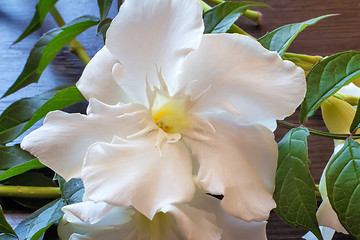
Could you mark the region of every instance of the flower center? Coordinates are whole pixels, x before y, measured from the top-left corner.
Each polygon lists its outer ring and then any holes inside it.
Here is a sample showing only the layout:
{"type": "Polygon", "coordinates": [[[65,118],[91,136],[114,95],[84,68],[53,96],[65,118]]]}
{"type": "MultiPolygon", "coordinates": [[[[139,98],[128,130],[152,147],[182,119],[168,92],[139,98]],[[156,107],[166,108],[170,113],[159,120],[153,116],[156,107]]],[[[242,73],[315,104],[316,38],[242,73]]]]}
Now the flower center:
{"type": "Polygon", "coordinates": [[[181,133],[182,130],[190,125],[191,122],[189,121],[187,112],[185,108],[185,99],[175,99],[160,95],[157,95],[155,99],[154,104],[152,108],[152,116],[157,126],[163,130],[167,133],[181,133]]]}

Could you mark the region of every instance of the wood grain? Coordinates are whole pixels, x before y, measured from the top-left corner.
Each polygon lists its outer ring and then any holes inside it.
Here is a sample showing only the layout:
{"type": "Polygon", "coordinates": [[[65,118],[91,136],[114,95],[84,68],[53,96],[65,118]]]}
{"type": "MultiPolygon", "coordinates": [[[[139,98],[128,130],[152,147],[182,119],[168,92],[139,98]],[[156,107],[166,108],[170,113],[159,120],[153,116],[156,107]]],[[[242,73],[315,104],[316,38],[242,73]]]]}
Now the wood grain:
{"type": "MultiPolygon", "coordinates": [[[[291,23],[304,21],[324,14],[335,13],[340,15],[322,20],[314,26],[309,27],[299,35],[290,47],[289,52],[326,56],[339,52],[349,50],[360,50],[360,1],[356,0],[324,0],[320,1],[306,0],[262,0],[273,8],[259,8],[263,14],[263,23],[259,27],[244,18],[238,21],[239,26],[257,38],[280,26],[291,23]]],[[[41,34],[56,26],[54,20],[49,16],[45,19],[45,23],[40,30],[16,45],[11,45],[22,32],[30,21],[34,12],[36,1],[22,0],[10,1],[0,0],[0,31],[2,35],[0,39],[0,96],[4,93],[16,79],[22,69],[32,47],[41,34]]],[[[38,84],[33,84],[22,90],[10,96],[0,100],[0,113],[14,101],[20,98],[32,96],[43,92],[60,85],[76,83],[82,72],[84,65],[64,48],[44,72],[38,84]]],[[[309,158],[311,162],[310,169],[315,181],[319,181],[322,171],[332,152],[332,140],[310,136],[309,141],[309,158]]],[[[82,0],[61,0],[56,4],[66,23],[78,16],[89,14],[98,16],[96,1],[82,0]]],[[[307,232],[303,229],[290,227],[283,222],[275,214],[271,214],[267,229],[269,239],[301,239],[302,235],[307,232]]],[[[96,28],[92,28],[77,38],[83,45],[91,57],[102,47],[102,37],[95,34],[96,28]]],[[[318,111],[315,116],[308,121],[307,126],[322,130],[326,130],[321,119],[321,115],[318,111]]],[[[12,224],[16,224],[16,220],[27,214],[7,210],[7,216],[12,224]]],[[[276,139],[280,140],[287,130],[279,127],[276,132],[276,139]]],[[[287,119],[294,123],[298,122],[298,113],[287,119]]],[[[348,236],[337,234],[334,239],[350,239],[348,236]]],[[[81,105],[72,110],[83,111],[85,106],[81,105]]],[[[113,17],[117,12],[114,6],[109,15],[113,17]]]]}

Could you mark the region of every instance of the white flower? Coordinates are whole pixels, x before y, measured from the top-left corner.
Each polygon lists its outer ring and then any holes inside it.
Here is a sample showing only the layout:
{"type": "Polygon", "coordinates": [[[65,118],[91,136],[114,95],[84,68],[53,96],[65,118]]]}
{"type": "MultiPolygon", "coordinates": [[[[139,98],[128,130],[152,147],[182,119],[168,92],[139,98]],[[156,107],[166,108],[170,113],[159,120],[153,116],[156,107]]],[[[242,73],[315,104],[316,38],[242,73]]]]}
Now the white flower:
{"type": "Polygon", "coordinates": [[[194,194],[193,172],[197,176],[202,187],[210,193],[224,195],[222,205],[228,213],[247,221],[262,221],[268,218],[270,210],[276,206],[272,198],[277,160],[277,146],[272,132],[262,124],[274,129],[276,119],[281,119],[293,113],[304,97],[305,91],[305,80],[303,71],[290,62],[282,60],[277,53],[266,50],[253,38],[236,34],[219,34],[203,35],[202,8],[196,0],[126,0],[108,30],[106,44],[94,57],[86,67],[77,87],[89,101],[87,115],[66,113],[57,111],[48,114],[42,127],[24,138],[22,147],[38,157],[40,161],[68,180],[80,176],[84,183],[86,198],[95,202],[105,202],[114,206],[131,205],[150,219],[165,205],[190,201],[194,194]]]}
{"type": "Polygon", "coordinates": [[[101,239],[112,240],[125,239],[130,240],[134,239],[155,240],[178,240],[182,239],[197,240],[214,240],[218,239],[227,240],[266,240],[266,222],[255,222],[249,223],[233,217],[229,215],[221,208],[219,200],[207,195],[203,192],[197,191],[194,199],[189,205],[183,204],[168,205],[159,210],[151,221],[132,207],[126,207],[112,206],[102,202],[95,203],[90,201],[83,202],[66,206],[62,209],[65,213],[58,227],[58,231],[60,239],[65,240],[96,240],[101,239]]]}

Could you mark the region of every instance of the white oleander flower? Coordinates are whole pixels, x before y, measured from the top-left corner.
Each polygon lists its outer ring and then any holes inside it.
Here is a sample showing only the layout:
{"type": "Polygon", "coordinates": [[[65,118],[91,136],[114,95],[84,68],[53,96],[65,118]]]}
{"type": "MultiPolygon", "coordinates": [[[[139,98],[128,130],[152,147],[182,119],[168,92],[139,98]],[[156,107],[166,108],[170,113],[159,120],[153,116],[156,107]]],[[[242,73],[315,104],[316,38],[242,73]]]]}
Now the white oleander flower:
{"type": "Polygon", "coordinates": [[[188,204],[176,204],[164,206],[157,212],[151,221],[133,208],[129,207],[112,206],[102,202],[95,203],[90,201],[87,201],[63,207],[64,215],[58,226],[58,232],[61,240],[96,240],[100,239],[113,240],[123,239],[130,240],[134,239],[151,240],[180,240],[184,239],[193,240],[266,240],[266,222],[253,222],[249,223],[231,216],[226,213],[220,205],[220,200],[214,198],[198,190],[192,202],[188,204]]]}
{"type": "Polygon", "coordinates": [[[40,161],[66,179],[81,177],[84,183],[86,198],[95,202],[104,202],[116,206],[132,206],[151,220],[164,205],[191,201],[194,194],[193,174],[197,175],[202,188],[211,193],[224,195],[222,205],[227,212],[246,221],[262,221],[268,218],[270,210],[276,205],[272,197],[277,163],[277,147],[272,131],[276,126],[275,120],[291,115],[303,99],[305,92],[305,78],[302,70],[289,61],[283,61],[276,52],[267,51],[253,38],[237,34],[203,34],[202,7],[196,0],[126,0],[108,29],[106,44],[87,65],[77,85],[82,94],[90,101],[86,114],[70,114],[59,111],[49,113],[42,127],[26,136],[22,143],[22,147],[38,157],[40,161]]]}

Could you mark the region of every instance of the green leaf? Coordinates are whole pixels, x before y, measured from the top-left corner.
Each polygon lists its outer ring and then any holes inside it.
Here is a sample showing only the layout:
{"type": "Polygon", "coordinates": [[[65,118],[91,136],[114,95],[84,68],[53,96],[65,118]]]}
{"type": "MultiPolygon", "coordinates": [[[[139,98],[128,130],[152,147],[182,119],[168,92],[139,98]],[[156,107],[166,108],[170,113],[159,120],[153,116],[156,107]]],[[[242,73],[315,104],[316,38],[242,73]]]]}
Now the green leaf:
{"type": "Polygon", "coordinates": [[[300,32],[306,28],[307,26],[312,25],[316,23],[320,20],[333,15],[324,15],[319,17],[315,18],[299,23],[290,24],[280,27],[258,39],[259,42],[267,49],[273,51],[277,51],[281,57],[284,54],[292,42],[300,32]]]}
{"type": "Polygon", "coordinates": [[[7,96],[28,85],[31,83],[39,82],[38,81],[42,73],[58,52],[74,39],[81,33],[87,29],[91,27],[96,25],[99,21],[99,19],[92,16],[83,16],[76,19],[70,23],[60,28],[53,29],[46,33],[35,45],[31,51],[24,68],[22,72],[15,82],[7,91],[3,96],[3,97],[7,96]]]}
{"type": "Polygon", "coordinates": [[[23,173],[33,169],[43,168],[45,167],[42,163],[41,164],[37,158],[24,163],[20,164],[9,169],[0,174],[0,181],[4,180],[11,177],[16,176],[23,173]]]}
{"type": "Polygon", "coordinates": [[[59,91],[50,99],[34,112],[32,117],[31,118],[26,124],[22,130],[19,135],[23,133],[27,130],[48,113],[51,111],[62,109],[71,105],[82,101],[85,100],[85,99],[81,93],[77,88],[76,86],[73,86],[66,88],[59,91]]]}
{"type": "Polygon", "coordinates": [[[0,146],[0,181],[2,181],[9,178],[23,173],[30,170],[37,168],[42,168],[45,166],[40,163],[37,159],[27,152],[23,150],[17,145],[13,146],[0,146]]]}
{"type": "Polygon", "coordinates": [[[274,199],[277,203],[276,214],[282,218],[287,223],[292,226],[299,226],[304,227],[311,231],[318,239],[322,239],[321,233],[319,227],[316,217],[316,213],[317,205],[315,191],[315,185],[308,168],[307,138],[309,134],[308,128],[300,127],[295,129],[290,130],[278,144],[279,153],[278,162],[278,166],[276,174],[276,183],[274,195],[274,199]]]}
{"type": "Polygon", "coordinates": [[[360,127],[360,99],[359,99],[354,118],[350,128],[350,132],[353,133],[360,127]]]}
{"type": "Polygon", "coordinates": [[[210,9],[203,14],[204,23],[205,27],[204,33],[223,33],[228,31],[231,26],[245,11],[251,7],[256,7],[254,6],[263,7],[270,7],[264,3],[252,2],[248,1],[236,2],[232,2],[224,2],[210,9]]]}
{"type": "Polygon", "coordinates": [[[333,209],[335,210],[341,223],[348,233],[357,239],[360,239],[360,229],[359,227],[360,211],[360,144],[351,139],[347,139],[342,149],[334,156],[330,162],[326,172],[326,186],[329,200],[333,209]]]}
{"type": "MultiPolygon", "coordinates": [[[[39,209],[30,215],[21,222],[15,229],[16,234],[18,235],[19,239],[24,240],[37,240],[42,239],[45,232],[50,226],[61,218],[64,214],[60,209],[67,204],[63,199],[57,199],[39,209]]],[[[10,238],[4,238],[4,240],[13,240],[10,238]]]]}
{"type": "Polygon", "coordinates": [[[97,32],[98,34],[101,33],[103,37],[104,42],[105,44],[106,37],[106,33],[112,21],[112,19],[108,18],[107,18],[100,22],[99,26],[98,24],[97,32]]]}
{"type": "Polygon", "coordinates": [[[54,96],[55,93],[64,88],[63,86],[49,91],[39,95],[29,98],[24,98],[17,101],[12,104],[1,114],[0,119],[0,143],[2,144],[10,142],[17,138],[20,134],[26,123],[28,121],[32,118],[34,112],[37,110],[50,99],[54,96]]]}
{"type": "Polygon", "coordinates": [[[60,186],[60,188],[62,196],[68,204],[72,204],[82,202],[82,200],[84,193],[84,186],[82,180],[77,178],[72,178],[74,179],[70,179],[68,182],[64,182],[62,186],[60,186]]]}
{"type": "Polygon", "coordinates": [[[98,3],[100,14],[100,19],[103,20],[107,17],[108,14],[113,1],[114,0],[99,0],[97,1],[98,3]]]}
{"type": "Polygon", "coordinates": [[[11,240],[11,238],[16,239],[18,239],[15,232],[7,221],[4,215],[2,207],[0,205],[0,239],[4,234],[7,235],[11,240]]]}
{"type": "Polygon", "coordinates": [[[304,123],[308,117],[312,116],[324,100],[332,95],[342,87],[360,77],[360,52],[356,51],[347,51],[330,56],[315,64],[306,77],[307,83],[307,90],[305,98],[301,106],[300,117],[300,122],[304,123]]]}
{"type": "Polygon", "coordinates": [[[14,44],[21,41],[23,39],[35,31],[40,28],[46,16],[50,10],[55,4],[58,0],[39,0],[36,6],[36,10],[34,15],[30,23],[26,29],[21,35],[14,43],[14,44]]]}

